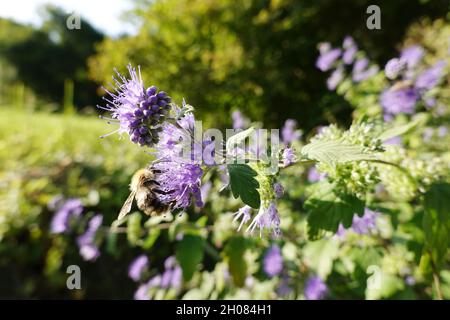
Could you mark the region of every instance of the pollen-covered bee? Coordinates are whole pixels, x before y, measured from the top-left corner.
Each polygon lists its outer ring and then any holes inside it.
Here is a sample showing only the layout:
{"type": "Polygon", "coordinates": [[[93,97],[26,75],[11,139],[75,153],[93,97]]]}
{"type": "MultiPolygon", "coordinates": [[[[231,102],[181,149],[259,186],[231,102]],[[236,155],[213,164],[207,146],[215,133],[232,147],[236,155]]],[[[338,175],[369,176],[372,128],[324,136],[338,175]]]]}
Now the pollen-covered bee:
{"type": "Polygon", "coordinates": [[[137,207],[146,214],[150,216],[157,216],[166,213],[171,210],[171,204],[165,204],[160,202],[157,195],[160,194],[166,194],[168,193],[160,189],[160,185],[155,178],[159,171],[150,166],[146,168],[138,170],[133,176],[130,185],[130,190],[131,192],[121,209],[117,220],[120,220],[126,216],[131,210],[133,200],[136,199],[137,207]]]}

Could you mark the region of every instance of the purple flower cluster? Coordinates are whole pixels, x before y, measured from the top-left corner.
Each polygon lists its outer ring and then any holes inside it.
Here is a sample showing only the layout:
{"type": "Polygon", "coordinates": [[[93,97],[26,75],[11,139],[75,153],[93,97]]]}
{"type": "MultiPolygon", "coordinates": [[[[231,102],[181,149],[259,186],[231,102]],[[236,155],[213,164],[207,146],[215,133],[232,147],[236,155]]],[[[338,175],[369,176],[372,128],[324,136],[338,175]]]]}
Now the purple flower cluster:
{"type": "Polygon", "coordinates": [[[369,60],[366,58],[361,58],[357,60],[356,61],[353,67],[352,77],[353,81],[357,83],[368,79],[374,76],[378,71],[378,67],[375,65],[369,67],[369,60]]]}
{"type": "Polygon", "coordinates": [[[333,66],[334,63],[338,60],[342,53],[342,50],[337,48],[333,49],[329,48],[331,49],[326,50],[322,50],[322,51],[319,57],[316,62],[316,67],[320,69],[320,70],[324,72],[330,70],[333,66]]]}
{"type": "Polygon", "coordinates": [[[160,124],[168,117],[171,107],[170,103],[172,99],[163,91],[158,91],[155,86],[151,86],[145,89],[141,76],[140,71],[136,72],[136,69],[129,65],[128,69],[131,79],[128,79],[117,72],[117,78],[114,78],[116,94],[104,89],[111,97],[106,99],[107,103],[106,107],[98,107],[111,113],[112,120],[119,121],[119,128],[116,132],[123,133],[127,133],[130,137],[131,141],[141,146],[152,146],[157,143],[160,129],[160,124]]]}
{"type": "Polygon", "coordinates": [[[308,178],[307,176],[308,181],[312,183],[317,182],[322,180],[326,177],[326,173],[322,173],[318,172],[315,166],[313,166],[309,169],[308,174],[308,178]]]}
{"type": "MultiPolygon", "coordinates": [[[[271,231],[274,236],[278,236],[281,234],[280,225],[280,218],[275,202],[271,201],[264,201],[261,205],[258,212],[249,225],[246,229],[246,232],[253,233],[256,228],[258,228],[260,232],[261,237],[264,229],[271,231]]],[[[241,220],[241,221],[237,230],[239,231],[242,227],[246,223],[251,220],[252,214],[253,209],[246,205],[238,210],[235,214],[233,221],[241,220]]]]}
{"type": "Polygon", "coordinates": [[[164,265],[165,269],[163,273],[154,276],[147,282],[139,286],[134,296],[134,300],[148,300],[151,298],[150,293],[150,289],[169,289],[180,290],[182,283],[182,271],[180,266],[176,262],[175,257],[171,256],[165,260],[164,265]]]}
{"type": "Polygon", "coordinates": [[[232,113],[233,129],[244,129],[248,126],[249,122],[249,120],[243,116],[243,114],[238,110],[237,110],[232,113]]]}
{"type": "Polygon", "coordinates": [[[417,104],[422,101],[426,108],[431,108],[436,104],[434,98],[427,93],[437,86],[444,75],[445,61],[439,61],[432,66],[424,70],[420,70],[420,63],[424,54],[424,49],[416,45],[403,50],[399,58],[394,58],[388,61],[385,67],[385,73],[387,78],[395,81],[392,85],[383,92],[380,97],[380,102],[384,111],[384,116],[386,120],[390,120],[394,115],[402,113],[409,114],[415,113],[417,104]]]}
{"type": "Polygon", "coordinates": [[[129,267],[128,274],[131,279],[137,282],[140,281],[144,272],[148,266],[149,260],[148,262],[148,257],[145,255],[140,255],[134,260],[132,262],[129,267]]]}
{"type": "Polygon", "coordinates": [[[352,37],[346,36],[343,41],[342,48],[332,48],[329,43],[322,43],[319,47],[320,54],[315,65],[322,71],[333,71],[327,81],[327,87],[330,91],[335,90],[345,77],[345,68],[353,66],[352,71],[352,80],[355,82],[360,82],[372,77],[378,72],[378,67],[375,65],[369,66],[369,60],[364,57],[357,58],[358,48],[352,37]]]}
{"type": "Polygon", "coordinates": [[[312,276],[307,280],[304,291],[305,298],[308,300],[319,300],[324,299],[328,291],[327,285],[325,283],[320,277],[316,276],[312,276]]]}
{"type": "Polygon", "coordinates": [[[273,277],[278,275],[282,272],[283,268],[283,261],[281,253],[279,246],[274,244],[269,249],[265,255],[263,261],[263,267],[264,271],[269,277],[273,277]]]}
{"type": "Polygon", "coordinates": [[[49,208],[54,210],[58,208],[52,219],[51,223],[50,228],[51,233],[59,234],[60,233],[67,233],[70,229],[70,224],[72,220],[77,220],[80,216],[83,210],[83,206],[80,199],[69,199],[64,202],[60,196],[59,198],[55,199],[49,203],[49,208]]]}
{"type": "Polygon", "coordinates": [[[288,145],[295,141],[299,140],[301,136],[301,132],[295,128],[297,128],[297,121],[293,119],[287,119],[283,127],[281,132],[283,144],[288,145]]]}
{"type": "Polygon", "coordinates": [[[101,226],[103,219],[102,215],[98,214],[89,220],[88,227],[84,234],[83,234],[77,238],[77,243],[79,247],[80,254],[84,260],[89,261],[95,261],[98,257],[100,255],[100,251],[97,245],[95,240],[96,236],[98,230],[101,226]]]}
{"type": "Polygon", "coordinates": [[[293,149],[291,148],[286,148],[283,150],[282,159],[283,165],[286,167],[291,165],[295,163],[297,160],[293,149]]]}
{"type": "Polygon", "coordinates": [[[385,119],[389,120],[391,116],[399,113],[414,114],[416,105],[420,98],[419,92],[413,87],[409,87],[398,88],[392,87],[382,93],[380,98],[385,114],[385,119]]]}
{"type": "Polygon", "coordinates": [[[248,232],[253,233],[256,228],[259,228],[260,232],[261,237],[264,229],[271,230],[274,235],[278,237],[281,233],[280,226],[280,218],[275,202],[271,202],[267,205],[261,205],[257,214],[252,221],[246,230],[248,232]]]}
{"type": "Polygon", "coordinates": [[[195,119],[192,113],[187,113],[174,124],[167,122],[163,124],[159,142],[155,145],[156,153],[158,160],[152,164],[153,168],[157,171],[156,179],[160,186],[159,189],[165,192],[158,195],[160,201],[166,204],[170,204],[173,209],[184,209],[191,205],[191,199],[194,198],[196,206],[203,206],[201,191],[201,180],[203,173],[201,166],[201,155],[203,148],[202,143],[193,141],[193,135],[195,119]]]}
{"type": "Polygon", "coordinates": [[[160,190],[164,191],[166,194],[159,194],[158,197],[161,202],[167,204],[172,204],[172,209],[183,209],[189,207],[191,203],[191,198],[193,198],[196,206],[201,207],[203,206],[203,202],[201,194],[201,179],[203,172],[200,165],[173,161],[159,161],[152,166],[161,172],[157,174],[157,180],[160,186],[160,190]]]}
{"type": "MultiPolygon", "coordinates": [[[[370,210],[369,208],[365,208],[362,218],[355,214],[353,218],[352,225],[350,229],[354,232],[361,235],[364,234],[368,234],[372,231],[377,229],[376,223],[376,219],[379,217],[380,213],[375,211],[370,210]]],[[[346,233],[346,231],[342,224],[340,224],[337,233],[338,236],[343,237],[346,233]]]]}

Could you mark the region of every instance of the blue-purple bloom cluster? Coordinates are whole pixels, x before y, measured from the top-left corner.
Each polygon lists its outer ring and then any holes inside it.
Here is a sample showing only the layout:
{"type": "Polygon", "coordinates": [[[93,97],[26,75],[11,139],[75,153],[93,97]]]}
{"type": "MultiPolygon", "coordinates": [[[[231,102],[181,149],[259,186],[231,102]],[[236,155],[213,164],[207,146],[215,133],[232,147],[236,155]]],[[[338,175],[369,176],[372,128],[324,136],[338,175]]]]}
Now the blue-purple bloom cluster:
{"type": "Polygon", "coordinates": [[[312,166],[309,170],[308,172],[308,176],[307,177],[308,181],[312,183],[320,181],[326,178],[326,173],[321,173],[317,171],[316,166],[312,166]]]}
{"type": "Polygon", "coordinates": [[[283,261],[281,253],[281,251],[278,245],[274,244],[269,249],[264,257],[263,264],[263,269],[266,274],[270,277],[273,277],[278,275],[282,272],[283,268],[283,261]]]}
{"type": "MultiPolygon", "coordinates": [[[[373,231],[377,229],[376,221],[380,214],[379,212],[370,210],[369,208],[365,208],[362,218],[355,214],[353,218],[352,225],[350,228],[354,233],[362,235],[365,234],[369,234],[373,231]]],[[[344,237],[347,231],[341,223],[338,230],[336,234],[340,237],[344,237]]]]}
{"type": "Polygon", "coordinates": [[[233,129],[242,129],[246,128],[249,124],[249,120],[242,114],[240,110],[236,110],[232,112],[233,129]]]}
{"type": "Polygon", "coordinates": [[[78,219],[83,211],[84,208],[80,199],[67,199],[65,202],[62,197],[58,197],[49,202],[49,208],[53,210],[57,210],[53,217],[51,222],[50,229],[51,233],[59,234],[60,233],[66,233],[70,230],[70,226],[71,222],[78,219]]]}
{"type": "Polygon", "coordinates": [[[202,160],[202,154],[203,147],[201,142],[194,141],[193,137],[195,120],[192,113],[187,113],[174,124],[167,122],[163,124],[159,142],[155,145],[157,161],[152,164],[153,168],[158,171],[156,178],[160,186],[158,188],[166,193],[158,195],[160,202],[167,204],[171,204],[172,209],[183,209],[190,206],[192,197],[198,207],[203,207],[203,202],[201,192],[201,180],[203,173],[201,166],[202,160]]]}
{"type": "Polygon", "coordinates": [[[287,119],[283,127],[281,132],[282,138],[282,140],[285,145],[289,145],[295,141],[299,140],[301,137],[301,133],[297,128],[297,121],[293,119],[287,119]]]}
{"type": "Polygon", "coordinates": [[[305,298],[308,300],[320,300],[324,299],[328,291],[327,285],[325,283],[320,277],[316,276],[312,276],[307,280],[304,291],[305,298]]]}
{"type": "Polygon", "coordinates": [[[148,258],[146,255],[142,254],[132,261],[132,262],[129,267],[128,274],[129,277],[136,282],[140,281],[142,277],[144,272],[148,266],[149,263],[148,258]]]}
{"type": "Polygon", "coordinates": [[[84,234],[83,234],[77,238],[77,243],[79,247],[79,251],[84,260],[89,261],[95,261],[100,255],[100,251],[96,242],[96,235],[98,231],[102,224],[103,219],[102,215],[98,214],[89,220],[88,227],[84,234]]]}
{"type": "Polygon", "coordinates": [[[131,141],[141,146],[153,146],[159,139],[160,125],[166,120],[169,115],[171,107],[171,98],[163,91],[159,91],[155,86],[151,86],[145,89],[139,69],[138,71],[129,64],[128,69],[131,79],[129,79],[117,72],[117,78],[114,78],[116,94],[105,89],[111,98],[104,99],[108,102],[106,107],[98,107],[111,113],[112,121],[119,121],[119,126],[118,133],[127,133],[130,137],[131,141]]]}
{"type": "Polygon", "coordinates": [[[362,53],[358,53],[358,48],[352,37],[346,36],[343,41],[342,48],[332,48],[330,43],[323,43],[319,45],[320,54],[316,62],[316,66],[322,71],[332,71],[330,76],[327,80],[327,87],[330,91],[336,89],[341,82],[345,79],[346,73],[346,68],[351,68],[352,80],[357,83],[373,77],[378,71],[378,67],[375,65],[370,65],[368,59],[362,56],[362,53]]]}
{"type": "Polygon", "coordinates": [[[165,269],[162,274],[158,274],[154,276],[147,282],[139,286],[134,296],[134,300],[147,300],[151,299],[150,291],[155,289],[176,290],[178,291],[181,287],[182,283],[182,268],[178,265],[174,256],[170,256],[165,260],[164,265],[165,269]]]}
{"type": "Polygon", "coordinates": [[[426,109],[435,106],[435,98],[429,94],[431,90],[437,86],[444,75],[444,70],[446,66],[446,61],[439,61],[432,66],[425,69],[421,68],[421,61],[424,55],[424,49],[417,45],[406,48],[402,51],[399,58],[394,58],[388,61],[385,67],[385,74],[388,79],[393,80],[392,85],[383,92],[380,97],[380,102],[383,108],[385,120],[390,120],[394,116],[401,113],[410,114],[415,113],[417,105],[422,102],[426,109]]]}

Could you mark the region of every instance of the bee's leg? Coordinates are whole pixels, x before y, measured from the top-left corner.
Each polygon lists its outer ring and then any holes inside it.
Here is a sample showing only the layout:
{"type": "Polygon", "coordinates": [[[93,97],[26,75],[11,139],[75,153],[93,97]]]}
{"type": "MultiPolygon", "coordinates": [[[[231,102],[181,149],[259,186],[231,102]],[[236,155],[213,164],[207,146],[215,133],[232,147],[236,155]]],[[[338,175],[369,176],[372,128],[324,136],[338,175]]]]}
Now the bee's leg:
{"type": "Polygon", "coordinates": [[[151,190],[155,193],[164,195],[168,194],[168,192],[157,189],[155,189],[151,190]]]}

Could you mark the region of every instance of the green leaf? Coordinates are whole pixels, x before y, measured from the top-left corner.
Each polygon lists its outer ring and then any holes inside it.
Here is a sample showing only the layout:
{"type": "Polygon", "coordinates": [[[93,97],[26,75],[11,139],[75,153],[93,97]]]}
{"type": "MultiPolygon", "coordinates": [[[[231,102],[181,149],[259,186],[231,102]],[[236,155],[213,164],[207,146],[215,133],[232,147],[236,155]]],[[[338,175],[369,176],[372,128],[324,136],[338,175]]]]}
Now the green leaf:
{"type": "Polygon", "coordinates": [[[308,144],[301,149],[301,154],[308,159],[314,160],[325,163],[333,167],[338,163],[350,162],[351,161],[371,160],[375,160],[378,158],[374,154],[365,152],[361,146],[346,143],[336,140],[330,141],[316,141],[308,144]]]}
{"type": "Polygon", "coordinates": [[[231,164],[227,166],[230,178],[230,186],[234,197],[236,198],[240,197],[243,202],[253,208],[257,209],[260,205],[260,195],[257,189],[259,188],[259,182],[254,178],[259,174],[249,166],[245,164],[231,164]]]}
{"type": "Polygon", "coordinates": [[[408,133],[420,123],[425,119],[422,117],[417,117],[415,120],[404,125],[398,126],[393,127],[383,131],[384,132],[380,134],[378,138],[383,141],[408,133]]]}
{"type": "Polygon", "coordinates": [[[437,268],[441,267],[445,259],[449,244],[450,238],[450,184],[446,183],[436,183],[431,186],[424,196],[424,200],[425,212],[423,218],[423,227],[425,234],[425,249],[430,256],[437,268]]]}
{"type": "Polygon", "coordinates": [[[305,201],[304,208],[308,211],[307,228],[308,237],[311,241],[322,238],[326,230],[335,234],[341,222],[346,228],[351,227],[354,214],[363,215],[364,211],[364,202],[353,195],[347,194],[338,194],[334,192],[334,185],[326,181],[319,182],[312,195],[305,201]]]}
{"type": "Polygon", "coordinates": [[[256,130],[252,127],[250,127],[250,128],[240,132],[232,136],[227,140],[226,145],[226,150],[228,151],[234,148],[240,144],[254,132],[256,130]]]}
{"type": "Polygon", "coordinates": [[[148,235],[142,244],[142,248],[147,250],[151,248],[154,244],[158,238],[161,232],[161,229],[152,228],[154,229],[149,229],[149,231],[148,235]]]}
{"type": "Polygon", "coordinates": [[[195,235],[186,234],[181,241],[178,242],[176,246],[176,258],[182,268],[183,278],[185,281],[189,281],[192,277],[196,270],[199,263],[203,260],[204,252],[205,241],[202,237],[195,235]]]}
{"type": "Polygon", "coordinates": [[[224,253],[225,253],[229,271],[232,277],[233,281],[235,285],[241,287],[244,285],[247,274],[247,264],[244,257],[244,254],[247,247],[247,242],[245,238],[241,237],[232,237],[227,243],[226,247],[224,249],[224,253]]]}
{"type": "Polygon", "coordinates": [[[333,261],[337,258],[339,251],[339,242],[327,239],[320,239],[322,240],[307,243],[303,250],[304,259],[308,266],[315,270],[322,279],[326,279],[332,270],[333,261]]]}

